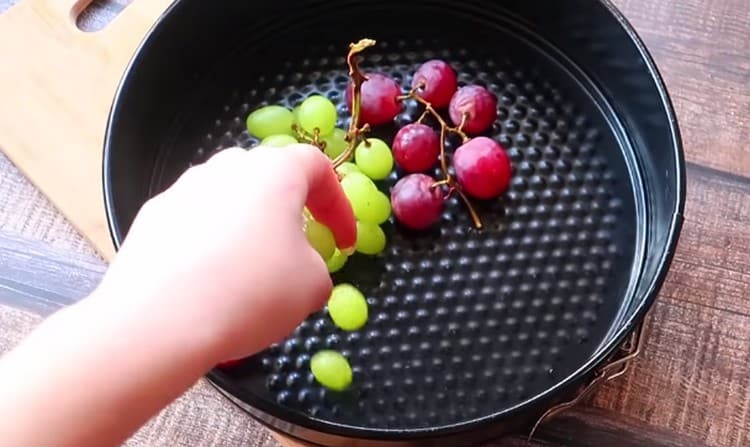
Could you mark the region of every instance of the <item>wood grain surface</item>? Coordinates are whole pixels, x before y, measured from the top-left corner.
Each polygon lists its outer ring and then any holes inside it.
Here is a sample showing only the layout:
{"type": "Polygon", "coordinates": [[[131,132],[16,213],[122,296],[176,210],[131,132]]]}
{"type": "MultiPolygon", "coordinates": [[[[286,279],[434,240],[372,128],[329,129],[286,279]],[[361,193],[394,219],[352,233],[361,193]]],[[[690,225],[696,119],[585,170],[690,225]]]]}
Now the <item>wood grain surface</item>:
{"type": "Polygon", "coordinates": [[[596,397],[594,404],[650,423],[696,437],[713,446],[750,446],[750,267],[750,179],[691,164],[688,170],[688,195],[685,224],[680,242],[668,279],[656,304],[648,319],[646,349],[633,370],[619,382],[611,384],[596,397]]]}
{"type": "Polygon", "coordinates": [[[171,0],[136,0],[123,9],[102,29],[96,32],[86,32],[79,29],[77,18],[91,0],[20,0],[0,16],[0,146],[9,159],[24,173],[89,240],[104,257],[110,259],[114,251],[106,221],[101,181],[103,141],[108,115],[116,89],[126,66],[139,42],[171,0]]]}
{"type": "Polygon", "coordinates": [[[655,59],[672,97],[681,126],[688,160],[710,167],[742,175],[750,175],[750,150],[746,147],[750,136],[750,59],[750,4],[744,0],[613,0],[641,36],[655,59]]]}

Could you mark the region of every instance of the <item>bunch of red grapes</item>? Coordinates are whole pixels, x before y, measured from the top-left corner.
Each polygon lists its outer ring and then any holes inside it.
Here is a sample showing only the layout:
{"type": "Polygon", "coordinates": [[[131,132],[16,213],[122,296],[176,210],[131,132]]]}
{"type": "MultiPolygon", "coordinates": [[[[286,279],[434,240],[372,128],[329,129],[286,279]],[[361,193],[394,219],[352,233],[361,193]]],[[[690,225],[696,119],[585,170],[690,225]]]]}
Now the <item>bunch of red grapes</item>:
{"type": "MultiPolygon", "coordinates": [[[[399,84],[393,79],[381,73],[366,74],[367,80],[362,84],[359,124],[373,127],[391,123],[404,107],[404,100],[410,98],[417,100],[426,110],[417,122],[402,127],[395,136],[392,145],[394,162],[407,174],[397,181],[391,192],[391,203],[394,217],[407,228],[419,230],[430,228],[440,219],[446,199],[452,191],[458,191],[465,199],[469,197],[481,200],[496,198],[505,192],[509,185],[512,172],[510,159],[505,150],[498,142],[484,135],[492,128],[497,116],[497,98],[485,87],[478,85],[459,86],[457,74],[450,64],[441,60],[429,60],[421,65],[414,74],[409,94],[403,95],[399,84]],[[461,136],[462,144],[451,155],[455,179],[449,174],[445,149],[445,138],[451,133],[461,136]],[[441,129],[437,130],[422,121],[429,113],[440,123],[441,129]],[[445,178],[437,179],[429,174],[440,164],[445,178]]],[[[347,91],[347,102],[351,107],[352,85],[347,91]]]]}

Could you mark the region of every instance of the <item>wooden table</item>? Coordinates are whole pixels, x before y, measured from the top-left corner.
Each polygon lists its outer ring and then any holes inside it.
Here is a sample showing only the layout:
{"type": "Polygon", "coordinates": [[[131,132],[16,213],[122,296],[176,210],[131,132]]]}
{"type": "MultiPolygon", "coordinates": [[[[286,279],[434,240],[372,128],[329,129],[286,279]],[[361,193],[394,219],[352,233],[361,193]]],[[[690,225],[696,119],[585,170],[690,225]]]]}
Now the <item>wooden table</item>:
{"type": "MultiPolygon", "coordinates": [[[[615,1],[638,30],[654,56],[670,90],[681,125],[687,157],[688,196],[683,234],[667,282],[645,325],[645,350],[625,376],[605,386],[589,401],[545,425],[532,445],[517,438],[500,441],[495,445],[596,446],[750,446],[750,300],[750,233],[750,50],[750,8],[746,0],[619,0],[615,1]]],[[[83,295],[95,286],[106,266],[90,259],[60,252],[38,242],[0,235],[0,298],[39,312],[48,312],[83,295]]],[[[103,3],[102,14],[112,13],[126,1],[103,3]]]]}

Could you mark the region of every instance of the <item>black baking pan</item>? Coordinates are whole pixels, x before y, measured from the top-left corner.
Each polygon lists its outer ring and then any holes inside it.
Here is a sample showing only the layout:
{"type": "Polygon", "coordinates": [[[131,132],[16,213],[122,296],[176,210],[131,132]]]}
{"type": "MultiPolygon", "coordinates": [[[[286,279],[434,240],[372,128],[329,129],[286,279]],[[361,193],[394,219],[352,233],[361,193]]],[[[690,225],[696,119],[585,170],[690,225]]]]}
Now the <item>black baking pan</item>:
{"type": "MultiPolygon", "coordinates": [[[[345,58],[349,43],[374,38],[378,44],[363,54],[362,69],[392,74],[407,92],[414,68],[429,58],[441,58],[454,65],[461,83],[478,83],[490,89],[498,98],[498,118],[489,135],[505,146],[513,164],[513,182],[502,198],[479,205],[485,228],[477,231],[459,200],[451,201],[437,230],[415,233],[387,223],[388,247],[383,255],[353,260],[334,279],[360,286],[370,302],[370,319],[365,329],[347,334],[335,328],[323,310],[307,319],[284,341],[230,369],[212,371],[208,378],[227,396],[259,420],[281,432],[318,445],[464,445],[524,426],[556,403],[570,398],[612,357],[640,323],[655,298],[667,272],[679,235],[685,194],[683,156],[677,122],[664,85],[649,54],[629,24],[610,2],[594,0],[463,0],[325,0],[223,1],[177,0],[150,31],[127,68],[114,100],[105,137],[103,176],[107,215],[115,244],[119,246],[140,206],[188,168],[223,148],[238,145],[250,149],[257,143],[244,128],[247,113],[265,104],[296,105],[312,93],[324,94],[338,104],[341,126],[349,114],[343,99],[348,76],[345,58]],[[338,394],[320,387],[309,372],[309,358],[317,349],[334,347],[348,357],[354,369],[354,386],[338,394]]],[[[407,107],[391,124],[375,134],[390,139],[399,126],[417,119],[421,110],[407,107]]],[[[387,193],[394,176],[378,185],[387,193]]]]}

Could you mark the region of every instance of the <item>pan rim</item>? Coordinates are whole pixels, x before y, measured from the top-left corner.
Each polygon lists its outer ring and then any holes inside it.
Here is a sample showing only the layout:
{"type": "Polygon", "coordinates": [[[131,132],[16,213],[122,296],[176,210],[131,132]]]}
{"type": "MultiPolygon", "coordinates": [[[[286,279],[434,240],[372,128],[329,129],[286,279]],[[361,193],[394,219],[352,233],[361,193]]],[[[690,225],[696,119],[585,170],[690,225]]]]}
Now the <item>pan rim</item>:
{"type": "MultiPolygon", "coordinates": [[[[504,410],[462,422],[443,425],[438,428],[386,429],[363,428],[326,421],[319,421],[311,417],[287,412],[282,419],[271,407],[258,400],[251,404],[237,396],[215,370],[207,374],[208,381],[233,403],[239,406],[260,422],[292,436],[288,429],[290,423],[302,429],[326,435],[360,439],[401,441],[440,437],[479,429],[493,423],[497,423],[524,410],[559,396],[561,392],[574,386],[589,376],[608,359],[637,327],[651,308],[663,285],[676,251],[682,228],[686,197],[685,160],[683,143],[675,110],[664,80],[651,54],[633,26],[611,0],[595,0],[604,6],[617,22],[635,47],[658,94],[661,107],[669,123],[670,149],[675,160],[676,175],[674,180],[676,212],[672,215],[666,235],[663,254],[656,263],[655,275],[645,285],[645,290],[629,315],[621,320],[619,328],[611,330],[588,359],[564,378],[542,392],[504,410]],[[236,402],[232,402],[233,398],[264,415],[255,414],[236,402]],[[271,424],[263,415],[279,421],[271,424]]],[[[109,232],[116,251],[120,249],[123,239],[122,230],[118,221],[112,182],[112,135],[116,126],[117,118],[130,74],[139,63],[144,49],[154,37],[164,20],[183,4],[183,0],[175,0],[158,18],[143,38],[125,69],[116,89],[107,119],[103,150],[102,177],[105,211],[109,232]]]]}

